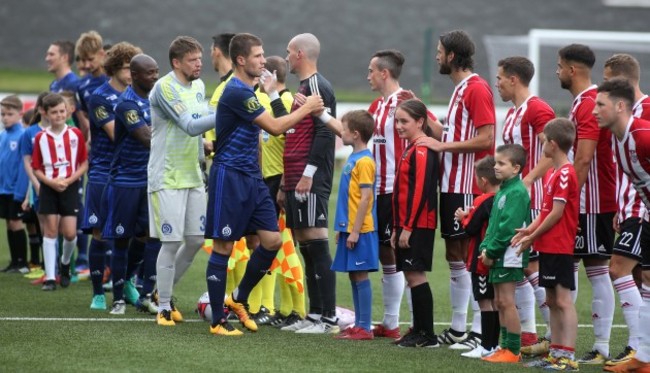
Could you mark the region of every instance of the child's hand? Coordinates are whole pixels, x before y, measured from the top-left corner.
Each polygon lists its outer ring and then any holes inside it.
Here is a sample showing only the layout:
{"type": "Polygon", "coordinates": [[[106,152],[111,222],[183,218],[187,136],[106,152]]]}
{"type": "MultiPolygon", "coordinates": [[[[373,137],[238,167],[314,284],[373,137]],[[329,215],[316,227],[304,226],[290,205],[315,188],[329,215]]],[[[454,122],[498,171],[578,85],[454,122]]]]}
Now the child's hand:
{"type": "Polygon", "coordinates": [[[55,179],[53,182],[53,189],[59,193],[64,191],[67,189],[68,185],[67,181],[64,179],[55,179]]]}
{"type": "Polygon", "coordinates": [[[518,228],[514,230],[518,233],[516,233],[511,240],[510,244],[514,246],[518,245],[522,238],[526,236],[530,235],[526,228],[518,228]]]}
{"type": "Polygon", "coordinates": [[[359,239],[359,233],[357,232],[354,232],[350,233],[346,242],[346,244],[347,248],[351,250],[354,249],[359,239]]]}
{"type": "Polygon", "coordinates": [[[455,212],[454,216],[456,221],[461,222],[468,214],[469,213],[459,207],[455,212]]]}
{"type": "Polygon", "coordinates": [[[392,248],[395,249],[396,247],[396,234],[394,230],[391,235],[390,242],[392,248]]]}
{"type": "Polygon", "coordinates": [[[519,240],[519,244],[520,246],[516,253],[518,256],[523,252],[529,249],[533,242],[533,240],[532,236],[528,235],[526,235],[519,240]]]}
{"type": "Polygon", "coordinates": [[[399,239],[399,247],[403,249],[408,248],[410,248],[409,240],[411,235],[411,232],[404,229],[401,233],[399,239]]]}
{"type": "Polygon", "coordinates": [[[483,250],[479,258],[485,266],[490,267],[494,264],[494,260],[491,259],[487,256],[486,251],[487,250],[483,250]]]}

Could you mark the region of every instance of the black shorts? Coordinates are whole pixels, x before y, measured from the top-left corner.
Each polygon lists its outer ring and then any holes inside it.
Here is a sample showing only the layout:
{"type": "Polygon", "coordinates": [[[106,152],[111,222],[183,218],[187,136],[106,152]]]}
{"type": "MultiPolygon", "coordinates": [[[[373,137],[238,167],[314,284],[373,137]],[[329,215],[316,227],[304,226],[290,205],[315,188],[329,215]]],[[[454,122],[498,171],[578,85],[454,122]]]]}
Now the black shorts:
{"type": "Polygon", "coordinates": [[[641,234],[641,238],[640,242],[642,250],[642,270],[650,270],[650,223],[644,220],[642,224],[641,234]]]}
{"type": "Polygon", "coordinates": [[[378,230],[379,244],[385,246],[390,246],[390,240],[393,228],[393,206],[392,201],[393,193],[388,194],[383,194],[376,197],[377,224],[378,230]]]}
{"type": "MultiPolygon", "coordinates": [[[[534,249],[534,245],[532,245],[529,254],[529,262],[534,261],[538,261],[539,259],[539,252],[535,250],[534,249]]],[[[535,220],[539,215],[541,210],[537,209],[531,209],[531,222],[535,220]]]]}
{"type": "Polygon", "coordinates": [[[282,177],[282,174],[278,174],[264,179],[264,182],[268,188],[272,199],[274,201],[274,205],[279,218],[280,207],[277,203],[277,195],[279,191],[282,177]]]}
{"type": "Polygon", "coordinates": [[[29,210],[24,212],[22,218],[23,222],[26,224],[39,224],[38,217],[34,208],[30,208],[29,210]]]}
{"type": "Polygon", "coordinates": [[[79,199],[78,190],[78,182],[71,184],[62,192],[58,192],[41,182],[39,198],[39,209],[38,213],[45,215],[77,216],[79,199]]]}
{"type": "Polygon", "coordinates": [[[494,300],[494,289],[493,284],[488,281],[489,277],[488,275],[481,275],[476,273],[472,273],[471,276],[472,285],[474,300],[478,301],[483,300],[494,300]]]}
{"type": "Polygon", "coordinates": [[[470,194],[444,193],[440,193],[439,209],[440,213],[440,219],[441,237],[446,240],[449,239],[454,240],[467,238],[467,236],[460,222],[455,220],[455,211],[459,208],[467,209],[472,206],[474,195],[470,194]]]}
{"type": "Polygon", "coordinates": [[[539,286],[546,288],[554,288],[558,285],[570,290],[575,290],[574,263],[573,256],[569,255],[557,254],[540,253],[539,266],[539,286]]]}
{"type": "Polygon", "coordinates": [[[402,229],[397,227],[396,234],[396,246],[395,250],[396,256],[396,267],[397,271],[419,271],[430,272],[432,268],[435,230],[431,229],[419,229],[417,228],[413,230],[409,240],[410,248],[399,248],[399,239],[402,229]]]}
{"type": "Polygon", "coordinates": [[[309,228],[313,227],[320,228],[328,228],[328,197],[313,193],[308,193],[307,201],[303,202],[297,202],[295,195],[295,191],[290,191],[286,193],[285,203],[285,207],[287,218],[287,227],[294,229],[309,228]]]}
{"type": "Polygon", "coordinates": [[[583,258],[610,259],[613,248],[615,235],[612,223],[615,213],[590,214],[579,214],[579,224],[580,230],[576,236],[575,243],[574,256],[578,258],[583,258]]]}
{"type": "Polygon", "coordinates": [[[642,259],[641,239],[642,233],[642,218],[629,218],[620,225],[620,233],[615,242],[613,250],[613,254],[627,257],[640,262],[642,259]]]}
{"type": "Polygon", "coordinates": [[[24,214],[22,208],[21,203],[13,199],[13,195],[5,194],[0,194],[0,219],[13,220],[22,220],[24,214]]]}

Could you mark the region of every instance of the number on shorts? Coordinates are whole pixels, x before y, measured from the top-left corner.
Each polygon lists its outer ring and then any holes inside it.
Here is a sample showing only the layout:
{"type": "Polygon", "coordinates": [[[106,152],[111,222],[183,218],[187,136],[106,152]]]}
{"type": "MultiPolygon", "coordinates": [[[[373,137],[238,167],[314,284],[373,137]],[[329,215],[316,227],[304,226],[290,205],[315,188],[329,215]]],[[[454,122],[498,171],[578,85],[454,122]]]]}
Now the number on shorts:
{"type": "Polygon", "coordinates": [[[454,231],[459,231],[461,227],[460,228],[460,224],[459,221],[454,219],[454,225],[453,227],[454,231]]]}
{"type": "Polygon", "coordinates": [[[619,245],[625,246],[629,248],[632,240],[634,236],[633,233],[629,232],[624,232],[620,234],[619,245]]]}
{"type": "Polygon", "coordinates": [[[576,236],[575,241],[575,248],[578,249],[583,249],[584,247],[584,237],[582,236],[576,236]]]}

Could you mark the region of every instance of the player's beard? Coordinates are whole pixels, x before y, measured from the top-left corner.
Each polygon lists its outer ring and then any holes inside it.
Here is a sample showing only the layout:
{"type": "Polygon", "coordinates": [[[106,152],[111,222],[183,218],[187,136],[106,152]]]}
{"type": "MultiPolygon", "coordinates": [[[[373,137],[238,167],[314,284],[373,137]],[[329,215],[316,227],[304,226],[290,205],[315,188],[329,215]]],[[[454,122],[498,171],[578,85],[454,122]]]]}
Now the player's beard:
{"type": "Polygon", "coordinates": [[[439,65],[439,73],[443,75],[450,75],[452,71],[452,70],[450,65],[446,63],[443,63],[439,65]]]}
{"type": "Polygon", "coordinates": [[[571,86],[571,81],[566,81],[560,80],[561,88],[566,90],[570,90],[572,85],[571,86]]]}

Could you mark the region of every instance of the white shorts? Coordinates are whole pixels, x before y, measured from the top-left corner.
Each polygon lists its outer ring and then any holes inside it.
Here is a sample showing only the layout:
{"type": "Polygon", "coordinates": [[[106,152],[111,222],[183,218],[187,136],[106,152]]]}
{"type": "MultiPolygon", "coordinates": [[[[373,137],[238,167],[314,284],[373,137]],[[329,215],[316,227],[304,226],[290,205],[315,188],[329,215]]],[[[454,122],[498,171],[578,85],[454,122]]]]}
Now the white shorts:
{"type": "Polygon", "coordinates": [[[205,191],[203,187],[189,189],[168,189],[148,193],[149,215],[149,229],[151,237],[159,239],[164,242],[183,241],[184,236],[203,236],[205,231],[205,217],[207,204],[205,191]]]}

